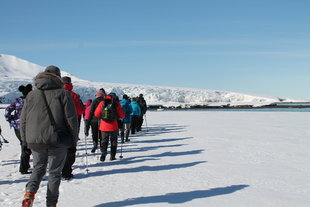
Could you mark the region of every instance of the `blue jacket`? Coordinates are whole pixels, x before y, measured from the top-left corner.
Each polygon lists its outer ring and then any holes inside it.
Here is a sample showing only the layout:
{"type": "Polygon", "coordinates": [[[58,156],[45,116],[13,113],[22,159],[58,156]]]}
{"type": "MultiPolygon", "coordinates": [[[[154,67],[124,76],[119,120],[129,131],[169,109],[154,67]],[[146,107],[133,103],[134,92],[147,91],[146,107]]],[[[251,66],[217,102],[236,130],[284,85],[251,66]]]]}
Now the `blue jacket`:
{"type": "Polygon", "coordinates": [[[131,115],[132,115],[135,116],[133,115],[141,116],[142,115],[141,110],[139,105],[136,101],[132,101],[131,103],[132,111],[131,115]]]}
{"type": "Polygon", "coordinates": [[[18,98],[9,105],[5,110],[5,116],[6,120],[10,123],[10,127],[12,127],[17,130],[20,130],[20,119],[22,111],[22,110],[24,103],[24,97],[19,97],[21,98],[18,98]],[[14,112],[13,116],[12,113],[12,112],[14,112]]]}
{"type": "Polygon", "coordinates": [[[125,114],[125,118],[120,120],[124,121],[122,122],[125,123],[130,123],[131,121],[131,117],[132,109],[131,105],[129,101],[125,99],[122,99],[120,102],[120,104],[125,114]]]}

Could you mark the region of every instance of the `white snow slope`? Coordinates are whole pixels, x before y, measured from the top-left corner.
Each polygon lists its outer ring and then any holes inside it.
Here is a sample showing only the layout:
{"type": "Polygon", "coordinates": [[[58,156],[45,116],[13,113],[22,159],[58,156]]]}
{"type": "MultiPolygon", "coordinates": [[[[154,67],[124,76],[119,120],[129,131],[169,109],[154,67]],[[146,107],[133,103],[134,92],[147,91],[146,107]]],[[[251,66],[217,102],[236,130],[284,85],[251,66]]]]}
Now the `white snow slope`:
{"type": "MultiPolygon", "coordinates": [[[[100,152],[87,156],[89,171],[86,175],[86,155],[85,150],[89,151],[92,145],[91,138],[87,138],[87,146],[81,131],[76,160],[73,171],[75,178],[71,181],[61,181],[58,207],[122,207],[126,206],[145,207],[164,207],[168,206],[189,207],[308,207],[310,203],[310,131],[309,127],[310,117],[308,113],[292,112],[240,112],[192,111],[155,111],[147,113],[147,122],[148,126],[144,125],[142,132],[130,137],[132,141],[123,145],[123,159],[119,160],[120,150],[120,144],[118,150],[117,161],[99,162],[100,152]]],[[[3,131],[3,136],[11,142],[5,145],[0,153],[0,206],[13,207],[21,206],[25,185],[30,175],[18,174],[20,150],[19,142],[3,118],[4,110],[0,109],[0,121],[3,131]]],[[[47,179],[45,177],[36,196],[34,207],[45,207],[45,200],[47,179]]]]}
{"type": "MultiPolygon", "coordinates": [[[[144,85],[124,84],[101,82],[92,82],[78,78],[71,74],[62,71],[62,76],[68,76],[72,77],[75,92],[79,93],[83,101],[85,101],[90,98],[93,98],[96,92],[99,88],[103,88],[108,92],[114,92],[121,98],[123,94],[127,94],[130,97],[134,97],[142,93],[149,105],[179,106],[194,105],[263,105],[278,102],[278,98],[271,98],[244,94],[231,92],[197,89],[172,87],[150,86],[144,85]]],[[[45,67],[37,65],[10,55],[0,54],[0,102],[2,99],[2,103],[9,103],[21,94],[17,90],[19,85],[24,84],[33,83],[32,80],[39,72],[43,71],[45,67]]]]}

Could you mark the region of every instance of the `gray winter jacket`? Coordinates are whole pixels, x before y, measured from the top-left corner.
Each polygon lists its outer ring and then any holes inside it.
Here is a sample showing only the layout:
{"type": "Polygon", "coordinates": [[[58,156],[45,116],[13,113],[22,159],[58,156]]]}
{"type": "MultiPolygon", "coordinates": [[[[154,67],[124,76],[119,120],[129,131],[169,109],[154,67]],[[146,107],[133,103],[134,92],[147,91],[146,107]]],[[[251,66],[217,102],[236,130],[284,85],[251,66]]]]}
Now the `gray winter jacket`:
{"type": "Polygon", "coordinates": [[[22,110],[21,121],[21,138],[23,142],[27,144],[28,148],[34,148],[42,146],[50,146],[50,138],[53,132],[53,128],[49,117],[46,105],[44,101],[43,95],[41,90],[44,90],[45,95],[55,121],[57,128],[66,130],[72,134],[74,138],[74,143],[76,143],[78,139],[78,123],[77,116],[73,100],[69,92],[63,89],[63,84],[60,77],[48,72],[41,72],[34,78],[34,82],[37,89],[33,90],[28,94],[22,110]]]}

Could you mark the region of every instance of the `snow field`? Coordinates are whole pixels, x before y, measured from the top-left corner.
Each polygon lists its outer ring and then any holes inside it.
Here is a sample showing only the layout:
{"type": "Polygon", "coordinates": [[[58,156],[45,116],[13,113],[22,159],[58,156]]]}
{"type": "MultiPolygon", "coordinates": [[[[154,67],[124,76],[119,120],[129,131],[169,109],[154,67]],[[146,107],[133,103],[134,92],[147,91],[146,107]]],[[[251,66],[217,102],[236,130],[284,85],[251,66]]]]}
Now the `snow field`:
{"type": "MultiPolygon", "coordinates": [[[[130,206],[155,206],[185,206],[198,207],[205,206],[272,207],[276,206],[287,207],[294,206],[305,207],[310,205],[310,174],[309,129],[310,117],[308,113],[288,112],[226,112],[204,111],[149,111],[147,115],[148,132],[145,124],[143,131],[130,137],[131,142],[123,144],[123,160],[119,159],[121,145],[118,146],[117,161],[110,161],[108,155],[105,162],[99,162],[100,153],[98,149],[94,155],[90,153],[92,142],[90,136],[87,140],[88,162],[89,173],[86,175],[85,143],[82,125],[81,130],[77,156],[73,171],[75,178],[70,182],[62,181],[60,188],[59,206],[95,207],[130,206]]],[[[0,122],[3,129],[3,135],[10,141],[0,152],[0,206],[20,206],[23,191],[29,175],[22,175],[18,174],[19,152],[18,142],[13,132],[5,121],[3,116],[4,110],[0,110],[0,122]]],[[[41,183],[34,206],[45,206],[46,178],[41,183]]]]}

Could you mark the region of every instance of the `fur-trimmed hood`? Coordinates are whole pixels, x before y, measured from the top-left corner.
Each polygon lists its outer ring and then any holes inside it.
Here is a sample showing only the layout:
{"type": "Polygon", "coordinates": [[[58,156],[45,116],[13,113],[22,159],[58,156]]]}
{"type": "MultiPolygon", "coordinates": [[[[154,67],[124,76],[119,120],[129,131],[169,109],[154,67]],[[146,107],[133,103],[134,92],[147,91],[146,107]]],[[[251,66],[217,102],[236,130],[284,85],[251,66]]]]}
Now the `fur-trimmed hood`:
{"type": "Polygon", "coordinates": [[[56,75],[52,73],[46,72],[41,72],[34,78],[34,82],[37,89],[47,90],[54,89],[63,88],[63,84],[61,78],[56,75]]]}

